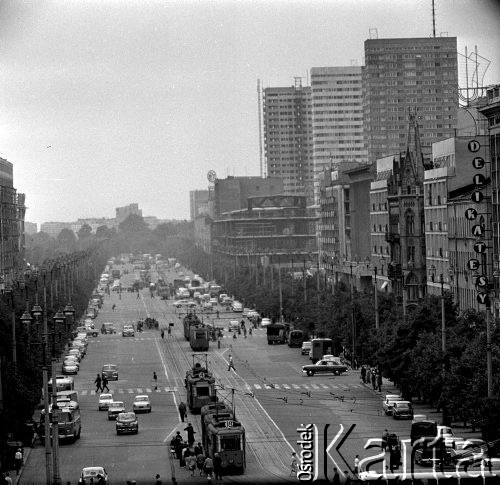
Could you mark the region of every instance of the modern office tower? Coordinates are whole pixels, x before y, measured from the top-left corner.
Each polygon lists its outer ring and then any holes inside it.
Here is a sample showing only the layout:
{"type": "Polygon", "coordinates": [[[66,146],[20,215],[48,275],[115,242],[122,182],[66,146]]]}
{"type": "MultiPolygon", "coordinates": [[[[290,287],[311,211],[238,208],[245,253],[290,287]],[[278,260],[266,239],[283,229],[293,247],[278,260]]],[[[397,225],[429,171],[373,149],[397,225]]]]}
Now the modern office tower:
{"type": "Polygon", "coordinates": [[[364,112],[365,134],[369,161],[405,151],[406,147],[409,113],[416,115],[422,139],[422,150],[425,157],[430,160],[432,143],[453,136],[457,121],[458,97],[457,37],[430,37],[420,38],[371,39],[365,41],[365,64],[363,71],[364,112]]]}
{"type": "Polygon", "coordinates": [[[283,178],[284,193],[290,195],[312,195],[313,183],[311,108],[311,88],[302,86],[301,78],[295,78],[295,86],[287,87],[271,87],[264,89],[263,104],[264,150],[267,176],[283,178]]]}
{"type": "Polygon", "coordinates": [[[365,163],[368,161],[363,132],[363,111],[362,78],[361,67],[355,66],[342,66],[338,67],[315,67],[311,69],[312,114],[313,150],[315,190],[316,200],[319,200],[319,174],[329,167],[347,162],[365,163]]]}

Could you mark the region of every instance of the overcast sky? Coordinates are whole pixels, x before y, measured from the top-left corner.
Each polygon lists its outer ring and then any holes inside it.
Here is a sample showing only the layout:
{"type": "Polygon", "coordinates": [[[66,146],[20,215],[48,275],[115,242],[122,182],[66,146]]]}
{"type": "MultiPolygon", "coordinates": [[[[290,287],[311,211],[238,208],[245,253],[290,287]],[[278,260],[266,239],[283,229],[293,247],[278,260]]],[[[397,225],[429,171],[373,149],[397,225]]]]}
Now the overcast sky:
{"type": "MultiPolygon", "coordinates": [[[[363,64],[364,41],[377,30],[378,38],[405,37],[427,37],[432,35],[431,0],[229,1],[195,1],[101,0],[43,1],[1,0],[0,5],[0,156],[14,163],[14,186],[27,195],[27,221],[72,221],[82,217],[115,217],[115,207],[137,202],[145,215],[180,219],[189,218],[189,190],[207,189],[207,171],[215,170],[219,178],[259,174],[257,78],[267,86],[292,86],[294,76],[303,76],[305,85],[310,67],[363,64]]],[[[457,36],[460,53],[477,45],[479,55],[492,61],[485,78],[485,84],[500,83],[500,10],[495,0],[436,0],[437,35],[457,36]]]]}

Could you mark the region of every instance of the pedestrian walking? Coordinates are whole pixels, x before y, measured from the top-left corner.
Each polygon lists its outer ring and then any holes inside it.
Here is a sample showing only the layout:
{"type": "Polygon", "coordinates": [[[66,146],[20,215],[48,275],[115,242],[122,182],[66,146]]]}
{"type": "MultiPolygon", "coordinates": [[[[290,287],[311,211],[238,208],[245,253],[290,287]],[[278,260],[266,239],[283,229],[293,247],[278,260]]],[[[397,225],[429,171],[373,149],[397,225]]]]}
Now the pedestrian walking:
{"type": "Polygon", "coordinates": [[[18,448],[15,454],[14,459],[16,474],[19,475],[23,462],[23,456],[21,448],[18,448]]]}
{"type": "Polygon", "coordinates": [[[155,387],[155,390],[157,390],[157,375],[155,371],[153,373],[153,379],[155,387]]]}
{"type": "Polygon", "coordinates": [[[206,459],[205,455],[201,452],[196,456],[197,462],[197,467],[199,471],[199,476],[202,476],[204,468],[205,459],[206,459]]]}
{"type": "Polygon", "coordinates": [[[190,453],[188,457],[186,459],[186,467],[190,472],[191,470],[191,476],[194,476],[195,471],[197,464],[197,459],[195,455],[190,453]]]}
{"type": "Polygon", "coordinates": [[[184,402],[182,401],[181,401],[178,406],[178,410],[180,415],[181,420],[183,423],[186,416],[186,406],[184,402]]]}
{"type": "Polygon", "coordinates": [[[137,292],[137,297],[135,298],[140,299],[140,294],[138,289],[137,292]]]}
{"type": "Polygon", "coordinates": [[[187,439],[189,447],[190,447],[194,444],[195,440],[194,436],[196,433],[191,423],[188,423],[187,427],[184,429],[187,433],[187,439]]]}
{"type": "Polygon", "coordinates": [[[360,377],[363,383],[366,383],[366,369],[365,365],[362,365],[360,373],[360,377]]]}
{"type": "Polygon", "coordinates": [[[297,459],[296,454],[295,452],[292,452],[292,457],[290,465],[290,476],[298,474],[297,473],[298,463],[297,459]]]}
{"type": "Polygon", "coordinates": [[[162,328],[161,333],[161,339],[164,340],[164,331],[162,328]]]}
{"type": "Polygon", "coordinates": [[[106,387],[107,392],[109,392],[108,381],[107,377],[103,374],[102,377],[102,390],[103,392],[106,387]]]}
{"type": "Polygon", "coordinates": [[[167,330],[167,333],[170,338],[171,334],[171,327],[170,324],[167,330]]]}
{"type": "Polygon", "coordinates": [[[360,462],[359,455],[356,455],[355,459],[354,460],[354,474],[357,475],[358,475],[359,469],[359,464],[360,462]]]}
{"type": "Polygon", "coordinates": [[[181,436],[180,431],[177,431],[176,436],[172,439],[172,443],[175,450],[176,457],[179,459],[181,455],[182,449],[182,445],[183,441],[181,436]]]}
{"type": "Polygon", "coordinates": [[[209,456],[207,457],[206,458],[204,464],[204,472],[206,475],[210,480],[213,472],[213,461],[209,456]]]}
{"type": "Polygon", "coordinates": [[[199,443],[194,447],[194,454],[197,456],[203,453],[203,448],[201,442],[197,442],[199,443]]]}
{"type": "Polygon", "coordinates": [[[159,474],[156,474],[155,481],[155,485],[162,485],[162,482],[159,474]]]}
{"type": "Polygon", "coordinates": [[[340,476],[338,472],[337,468],[334,467],[333,470],[333,479],[332,481],[333,485],[340,485],[340,476]]]}
{"type": "Polygon", "coordinates": [[[373,370],[371,374],[371,379],[373,390],[376,390],[376,383],[377,375],[375,371],[373,370]]]}
{"type": "Polygon", "coordinates": [[[233,359],[231,354],[230,353],[228,360],[228,370],[229,372],[232,368],[235,372],[235,369],[233,359]]]}
{"type": "Polygon", "coordinates": [[[97,376],[94,382],[96,386],[96,392],[98,392],[102,390],[101,384],[102,380],[100,375],[98,373],[97,376]]]}
{"type": "Polygon", "coordinates": [[[247,332],[246,327],[243,328],[244,337],[246,340],[247,336],[247,332]]]}
{"type": "Polygon", "coordinates": [[[215,480],[222,480],[222,459],[218,452],[214,454],[213,464],[214,470],[215,480]]]}
{"type": "Polygon", "coordinates": [[[382,434],[382,448],[384,451],[384,453],[387,449],[388,444],[388,440],[389,434],[387,429],[386,428],[382,434]]]}
{"type": "Polygon", "coordinates": [[[381,386],[382,388],[382,376],[381,372],[378,372],[377,377],[377,389],[380,393],[382,391],[381,386]]]}
{"type": "Polygon", "coordinates": [[[114,311],[116,307],[116,304],[113,304],[112,307],[113,312],[114,311]]]}

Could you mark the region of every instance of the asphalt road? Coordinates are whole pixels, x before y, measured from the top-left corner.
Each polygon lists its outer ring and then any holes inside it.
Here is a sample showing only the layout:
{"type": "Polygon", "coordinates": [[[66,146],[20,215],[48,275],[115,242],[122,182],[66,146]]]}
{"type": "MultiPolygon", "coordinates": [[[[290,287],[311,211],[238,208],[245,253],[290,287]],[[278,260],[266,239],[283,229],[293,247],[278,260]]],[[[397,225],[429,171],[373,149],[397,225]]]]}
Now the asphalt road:
{"type": "MultiPolygon", "coordinates": [[[[164,483],[170,483],[173,474],[179,483],[207,483],[204,477],[192,477],[176,462],[170,467],[168,442],[177,429],[184,435],[185,424],[180,422],[177,406],[181,399],[186,401],[184,385],[185,372],[192,366],[193,360],[191,349],[183,336],[181,320],[183,314],[172,306],[172,300],[166,301],[151,297],[148,289],[143,289],[138,299],[135,293],[124,292],[107,296],[96,322],[96,329],[104,322],[114,322],[119,331],[116,335],[100,335],[90,340],[87,354],[75,379],[75,387],[78,391],[82,417],[82,438],[74,444],[62,444],[60,450],[61,482],[76,484],[82,466],[101,465],[108,471],[111,484],[124,484],[129,480],[136,480],[138,485],[153,484],[155,475],[160,474],[164,483]],[[107,412],[98,412],[94,378],[106,362],[119,365],[119,380],[108,385],[116,400],[123,400],[129,409],[136,394],[147,393],[152,401],[153,413],[139,415],[139,434],[116,436],[115,423],[107,420],[107,412]],[[120,330],[124,324],[134,323],[147,316],[157,318],[162,329],[174,322],[172,336],[162,341],[159,331],[147,330],[133,337],[122,337],[120,330]],[[158,376],[157,389],[152,379],[154,371],[158,376]]],[[[339,437],[326,460],[328,474],[331,479],[333,465],[343,471],[352,468],[356,453],[363,458],[377,453],[363,448],[369,438],[380,438],[385,427],[402,438],[409,438],[410,423],[391,420],[382,414],[382,396],[360,382],[359,373],[351,371],[342,376],[316,375],[310,378],[301,372],[301,366],[309,362],[307,356],[302,356],[300,350],[283,345],[268,346],[264,329],[257,329],[245,339],[241,334],[235,341],[227,331],[228,319],[242,317],[227,312],[219,306],[220,318],[214,322],[227,328],[220,349],[212,342],[208,354],[208,366],[216,375],[218,392],[221,399],[233,400],[238,419],[246,428],[247,468],[244,475],[225,477],[223,482],[269,483],[298,481],[290,472],[291,452],[301,453],[300,438],[297,429],[306,424],[316,424],[319,437],[314,451],[319,479],[324,477],[323,437],[325,426],[329,425],[326,444],[330,443],[341,429],[345,431],[355,425],[340,451],[345,460],[335,450],[339,437]],[[228,371],[227,361],[229,353],[234,357],[235,370],[228,371]]],[[[20,480],[23,485],[45,483],[45,449],[38,444],[30,453],[20,480]]],[[[187,415],[197,432],[201,436],[199,416],[187,415]]],[[[121,278],[125,287],[133,283],[133,271],[121,278]]],[[[204,315],[204,319],[213,321],[216,314],[204,315]]],[[[174,278],[172,273],[168,275],[169,282],[174,278]]]]}

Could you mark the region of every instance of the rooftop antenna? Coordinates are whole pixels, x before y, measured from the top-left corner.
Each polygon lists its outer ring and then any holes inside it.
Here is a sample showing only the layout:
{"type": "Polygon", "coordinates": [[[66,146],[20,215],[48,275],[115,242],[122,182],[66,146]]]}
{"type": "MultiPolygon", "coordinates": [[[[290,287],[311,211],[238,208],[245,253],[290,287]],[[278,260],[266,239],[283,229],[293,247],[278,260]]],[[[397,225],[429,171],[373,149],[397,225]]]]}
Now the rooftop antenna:
{"type": "Polygon", "coordinates": [[[433,36],[434,38],[436,37],[436,33],[435,16],[435,0],[432,0],[432,16],[433,32],[433,36]]]}
{"type": "Polygon", "coordinates": [[[372,39],[378,39],[378,29],[376,28],[370,28],[369,31],[369,38],[372,39]]]}

